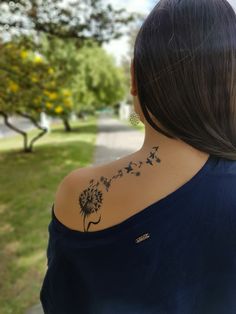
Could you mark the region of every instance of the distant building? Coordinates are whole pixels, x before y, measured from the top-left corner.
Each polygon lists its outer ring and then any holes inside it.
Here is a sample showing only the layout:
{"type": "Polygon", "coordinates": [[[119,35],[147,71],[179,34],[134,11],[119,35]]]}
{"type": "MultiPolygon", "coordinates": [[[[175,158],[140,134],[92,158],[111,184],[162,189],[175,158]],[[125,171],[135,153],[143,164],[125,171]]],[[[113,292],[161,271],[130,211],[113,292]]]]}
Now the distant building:
{"type": "Polygon", "coordinates": [[[119,116],[121,120],[129,120],[129,117],[131,113],[133,110],[133,105],[129,105],[129,104],[123,102],[123,103],[120,104],[119,112],[119,116]]]}
{"type": "Polygon", "coordinates": [[[50,125],[51,119],[47,116],[45,112],[41,112],[40,115],[40,123],[41,127],[45,128],[49,131],[47,132],[50,132],[50,125]]]}

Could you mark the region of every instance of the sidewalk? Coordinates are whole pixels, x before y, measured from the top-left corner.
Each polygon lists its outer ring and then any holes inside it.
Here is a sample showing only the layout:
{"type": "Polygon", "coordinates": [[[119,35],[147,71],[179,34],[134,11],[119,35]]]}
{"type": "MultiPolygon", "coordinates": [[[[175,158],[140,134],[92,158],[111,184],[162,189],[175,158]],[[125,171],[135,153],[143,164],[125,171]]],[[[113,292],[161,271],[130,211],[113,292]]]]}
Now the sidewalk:
{"type": "MultiPolygon", "coordinates": [[[[99,119],[98,126],[98,134],[96,142],[96,147],[93,164],[96,165],[101,164],[112,161],[119,158],[132,153],[141,148],[144,138],[144,133],[130,127],[124,123],[118,120],[105,115],[101,115],[99,119]]],[[[40,304],[39,304],[28,310],[25,314],[44,314],[40,304]]]]}
{"type": "MultiPolygon", "coordinates": [[[[15,116],[11,116],[8,121],[16,127],[23,131],[28,132],[36,128],[35,126],[29,119],[21,117],[15,116]]],[[[18,133],[6,126],[4,122],[2,117],[0,115],[0,139],[3,138],[13,136],[20,134],[18,133]]],[[[41,118],[41,125],[50,129],[50,122],[51,124],[54,123],[61,122],[61,119],[57,118],[50,118],[50,120],[49,120],[45,118],[41,118]]]]}
{"type": "MultiPolygon", "coordinates": [[[[10,117],[9,120],[10,124],[11,123],[16,127],[23,131],[29,131],[35,128],[35,127],[28,119],[21,117],[10,117]]],[[[16,134],[20,134],[14,131],[5,125],[3,121],[3,119],[0,115],[0,138],[1,138],[18,135],[16,134]]]]}
{"type": "Polygon", "coordinates": [[[94,158],[94,165],[102,164],[108,162],[112,161],[119,158],[132,153],[141,148],[144,138],[144,133],[135,129],[116,119],[109,117],[101,115],[98,124],[98,134],[96,144],[96,148],[94,158]]]}

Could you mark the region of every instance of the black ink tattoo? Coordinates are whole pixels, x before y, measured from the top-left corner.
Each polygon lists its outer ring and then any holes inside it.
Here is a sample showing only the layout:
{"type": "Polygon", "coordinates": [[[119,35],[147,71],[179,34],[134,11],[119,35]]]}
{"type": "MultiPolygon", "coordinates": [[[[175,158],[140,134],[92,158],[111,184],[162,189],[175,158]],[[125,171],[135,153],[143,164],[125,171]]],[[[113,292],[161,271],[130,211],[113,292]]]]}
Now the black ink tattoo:
{"type": "MultiPolygon", "coordinates": [[[[84,231],[88,231],[90,225],[90,223],[86,229],[86,218],[93,214],[93,213],[97,213],[101,206],[103,198],[102,192],[98,189],[99,181],[95,184],[93,184],[95,180],[91,180],[88,189],[84,190],[81,194],[79,198],[79,202],[81,209],[80,213],[83,217],[83,221],[84,231]]],[[[98,222],[97,223],[100,221],[101,217],[100,217],[98,222]]]]}
{"type": "Polygon", "coordinates": [[[126,172],[129,173],[133,170],[132,165],[131,167],[132,162],[130,162],[128,167],[126,167],[124,168],[128,171],[126,172]]]}
{"type": "Polygon", "coordinates": [[[98,188],[100,185],[105,188],[106,192],[108,192],[112,184],[113,180],[120,178],[124,176],[124,174],[132,174],[136,176],[141,176],[140,168],[145,164],[149,166],[153,166],[154,162],[159,163],[162,161],[156,156],[159,146],[151,148],[152,150],[147,158],[145,163],[142,161],[138,161],[137,163],[133,162],[129,162],[128,166],[123,168],[124,169],[119,169],[117,174],[112,176],[110,179],[103,176],[100,177],[100,181],[95,182],[92,178],[89,183],[89,187],[82,192],[79,197],[79,203],[81,210],[80,212],[83,217],[83,222],[84,232],[88,232],[91,224],[97,225],[101,220],[101,214],[98,212],[100,211],[103,199],[103,195],[102,191],[98,188]],[[94,221],[95,218],[97,220],[92,222],[91,218],[87,223],[87,220],[92,216],[94,221]]]}
{"type": "Polygon", "coordinates": [[[146,163],[152,165],[153,165],[152,160],[148,158],[147,157],[146,163]]]}

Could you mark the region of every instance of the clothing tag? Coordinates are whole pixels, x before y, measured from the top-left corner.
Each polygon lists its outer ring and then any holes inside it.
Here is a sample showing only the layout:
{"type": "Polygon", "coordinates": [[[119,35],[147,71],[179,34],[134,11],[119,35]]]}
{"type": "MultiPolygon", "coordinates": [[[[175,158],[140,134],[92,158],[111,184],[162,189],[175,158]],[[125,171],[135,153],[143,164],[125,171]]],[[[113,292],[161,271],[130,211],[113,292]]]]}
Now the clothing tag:
{"type": "Polygon", "coordinates": [[[139,243],[149,238],[150,238],[150,234],[148,233],[146,233],[142,235],[137,238],[136,238],[135,242],[138,243],[139,243]]]}

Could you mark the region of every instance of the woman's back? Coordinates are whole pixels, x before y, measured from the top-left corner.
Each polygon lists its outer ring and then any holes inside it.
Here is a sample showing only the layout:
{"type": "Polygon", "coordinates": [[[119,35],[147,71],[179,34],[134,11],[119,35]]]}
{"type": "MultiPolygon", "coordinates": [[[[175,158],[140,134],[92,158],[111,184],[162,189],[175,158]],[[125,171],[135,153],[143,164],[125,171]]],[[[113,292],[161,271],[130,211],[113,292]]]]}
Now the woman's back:
{"type": "Polygon", "coordinates": [[[133,97],[135,111],[145,126],[145,140],[139,152],[108,165],[75,171],[65,178],[59,188],[52,212],[52,220],[49,226],[48,268],[43,284],[40,296],[46,314],[236,314],[236,308],[236,87],[236,14],[227,0],[159,0],[142,25],[135,40],[133,59],[131,63],[131,93],[133,97]]]}
{"type": "Polygon", "coordinates": [[[45,313],[72,314],[118,314],[122,313],[149,314],[163,313],[230,314],[236,312],[236,196],[234,192],[236,181],[236,162],[210,156],[200,171],[187,182],[175,191],[124,221],[107,229],[93,232],[73,231],[61,223],[52,210],[52,220],[49,226],[50,236],[48,251],[48,269],[40,295],[45,313]]]}

